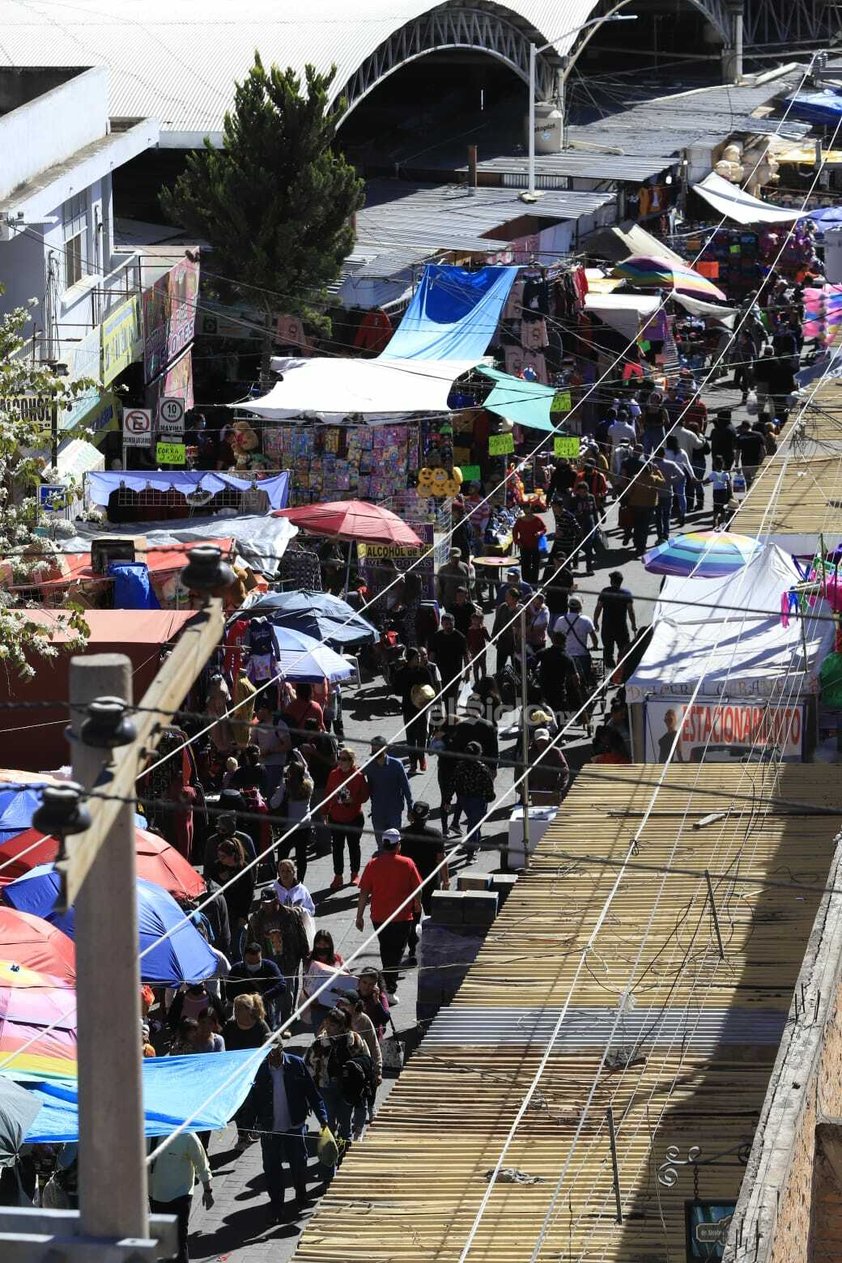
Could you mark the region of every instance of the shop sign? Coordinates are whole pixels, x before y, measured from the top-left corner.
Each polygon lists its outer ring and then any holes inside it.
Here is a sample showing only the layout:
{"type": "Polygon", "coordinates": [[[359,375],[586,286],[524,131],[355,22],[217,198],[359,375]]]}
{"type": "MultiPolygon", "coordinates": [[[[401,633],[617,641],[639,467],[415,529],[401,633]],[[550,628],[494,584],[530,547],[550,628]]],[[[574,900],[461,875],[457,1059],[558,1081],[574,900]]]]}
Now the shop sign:
{"type": "Polygon", "coordinates": [[[161,375],[146,387],[146,404],[160,418],[160,407],[163,400],[181,401],[185,412],[193,407],[194,401],[192,371],[192,348],[188,348],[173,364],[169,365],[161,375]]]}
{"type": "Polygon", "coordinates": [[[715,1201],[698,1198],[685,1200],[686,1257],[687,1263],[711,1263],[724,1258],[724,1250],[736,1206],[734,1201],[715,1201]]]}
{"type": "Polygon", "coordinates": [[[37,426],[51,426],[54,408],[59,406],[52,397],[28,394],[20,396],[0,397],[0,410],[8,413],[16,418],[37,426]]]}
{"type": "Polygon", "coordinates": [[[580,438],[577,436],[554,436],[554,456],[572,459],[578,458],[580,451],[580,438]]]}
{"type": "Polygon", "coordinates": [[[199,284],[199,264],[185,257],[143,294],[143,329],[145,382],[150,383],[192,343],[195,331],[199,284]]]}
{"type": "Polygon", "coordinates": [[[41,484],[38,489],[38,498],[40,507],[49,512],[57,512],[65,508],[68,488],[63,484],[41,484]]]}
{"type": "Polygon", "coordinates": [[[551,413],[556,412],[565,413],[571,411],[572,405],[571,392],[567,390],[556,392],[552,401],[550,409],[551,413]]]}
{"type": "Polygon", "coordinates": [[[156,445],[156,460],[157,464],[186,465],[186,446],[181,443],[159,442],[156,445]]]}
{"type": "Polygon", "coordinates": [[[740,763],[770,760],[799,761],[803,758],[805,723],[805,705],[766,705],[747,702],[698,702],[689,705],[677,698],[673,700],[647,701],[645,707],[645,762],[666,763],[676,732],[680,728],[680,737],[673,761],[685,763],[712,762],[740,763]]]}
{"type": "Polygon", "coordinates": [[[100,378],[106,386],[139,357],[142,346],[139,303],[137,296],[133,295],[105,315],[100,326],[101,352],[100,378]]]}
{"type": "Polygon", "coordinates": [[[481,466],[477,465],[464,465],[460,467],[463,478],[463,482],[468,483],[481,481],[481,466]]]}
{"type": "Polygon", "coordinates": [[[499,456],[508,454],[514,452],[514,436],[511,432],[502,434],[489,436],[488,442],[489,446],[489,456],[499,456]]]}

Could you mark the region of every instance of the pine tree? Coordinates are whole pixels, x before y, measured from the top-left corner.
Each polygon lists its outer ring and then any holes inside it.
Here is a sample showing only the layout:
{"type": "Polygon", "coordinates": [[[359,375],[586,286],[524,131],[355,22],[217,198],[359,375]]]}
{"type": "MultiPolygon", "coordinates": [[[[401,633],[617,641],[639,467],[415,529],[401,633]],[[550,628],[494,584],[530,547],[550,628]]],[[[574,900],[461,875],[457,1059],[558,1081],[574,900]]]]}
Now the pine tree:
{"type": "Polygon", "coordinates": [[[190,155],[172,190],[162,191],[162,206],[168,217],[210,244],[214,252],[214,271],[227,277],[242,296],[264,307],[268,327],[272,313],[294,314],[324,328],[328,325],[323,313],[330,284],[336,280],[354,242],[353,214],[363,203],[363,184],[350,164],[332,148],[341,104],[329,106],[329,92],[336,70],[320,75],[311,64],[305,68],[305,91],[294,70],[265,69],[257,53],[255,63],[244,82],[236,86],[233,110],[225,116],[222,148],[214,148],[206,137],[204,149],[190,155]]]}

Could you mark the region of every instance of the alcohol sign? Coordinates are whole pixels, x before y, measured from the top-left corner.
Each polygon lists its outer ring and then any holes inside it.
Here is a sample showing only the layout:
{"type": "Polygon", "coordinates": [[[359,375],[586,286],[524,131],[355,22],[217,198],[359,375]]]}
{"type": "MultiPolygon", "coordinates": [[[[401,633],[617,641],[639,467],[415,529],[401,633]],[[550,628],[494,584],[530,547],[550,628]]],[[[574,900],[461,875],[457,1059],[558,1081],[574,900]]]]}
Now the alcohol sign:
{"type": "Polygon", "coordinates": [[[158,433],[164,435],[183,435],[185,427],[185,408],[183,399],[171,397],[164,397],[159,400],[157,409],[158,427],[158,433]]]}
{"type": "Polygon", "coordinates": [[[125,446],[150,447],[152,440],[152,412],[147,409],[127,409],[123,415],[123,442],[125,446]]]}
{"type": "Polygon", "coordinates": [[[156,445],[156,461],[158,465],[168,464],[173,465],[184,465],[186,462],[186,449],[185,445],[180,443],[158,442],[156,445]]]}

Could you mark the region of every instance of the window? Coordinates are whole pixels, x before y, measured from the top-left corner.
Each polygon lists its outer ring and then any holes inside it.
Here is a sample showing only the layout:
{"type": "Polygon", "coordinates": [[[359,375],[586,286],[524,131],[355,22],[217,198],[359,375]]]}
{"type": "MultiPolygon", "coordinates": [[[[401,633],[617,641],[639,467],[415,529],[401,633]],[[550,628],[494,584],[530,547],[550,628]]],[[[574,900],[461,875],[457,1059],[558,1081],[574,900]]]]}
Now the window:
{"type": "Polygon", "coordinates": [[[85,193],[79,193],[63,204],[63,221],[65,261],[65,287],[70,288],[81,280],[86,271],[87,255],[87,197],[85,193]]]}

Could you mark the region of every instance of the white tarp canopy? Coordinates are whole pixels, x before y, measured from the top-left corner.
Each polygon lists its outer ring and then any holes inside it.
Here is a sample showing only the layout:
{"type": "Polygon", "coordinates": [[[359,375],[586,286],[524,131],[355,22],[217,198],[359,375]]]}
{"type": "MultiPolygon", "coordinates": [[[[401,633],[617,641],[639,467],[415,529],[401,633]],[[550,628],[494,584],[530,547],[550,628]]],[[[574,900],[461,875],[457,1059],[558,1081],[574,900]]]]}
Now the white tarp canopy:
{"type": "MultiPolygon", "coordinates": [[[[638,702],[655,695],[691,696],[701,676],[705,677],[699,697],[791,695],[793,700],[811,690],[820,663],[834,643],[833,621],[804,620],[792,616],[786,627],[781,612],[781,598],[801,577],[791,557],[774,544],[767,544],[743,569],[729,576],[715,579],[667,577],[654,609],[652,640],[627,686],[627,700],[638,702]],[[804,673],[804,642],[808,653],[806,679],[804,673]]],[[[813,612],[829,613],[823,602],[818,603],[813,612]]]]}
{"type": "Polygon", "coordinates": [[[737,312],[735,308],[698,299],[675,290],[671,293],[671,298],[685,308],[690,314],[702,317],[715,319],[727,327],[732,329],[737,312]]]}
{"type": "Polygon", "coordinates": [[[334,358],[288,359],[272,358],[272,368],[284,376],[266,396],[236,405],[266,419],[289,420],[294,418],[338,421],[356,414],[363,414],[367,420],[399,414],[447,411],[447,401],[454,381],[488,358],[482,357],[466,361],[400,360],[334,358]]]}
{"type": "Polygon", "coordinates": [[[662,302],[658,295],[648,295],[625,293],[596,293],[587,293],[585,300],[585,309],[619,332],[630,341],[636,339],[641,329],[658,309],[662,302]]]}
{"type": "Polygon", "coordinates": [[[623,243],[631,256],[652,256],[667,260],[682,267],[686,267],[686,260],[673,251],[662,241],[651,234],[644,228],[637,224],[629,223],[621,225],[612,225],[612,231],[623,243]]]}
{"type": "Polygon", "coordinates": [[[720,214],[745,226],[758,223],[790,224],[804,213],[797,209],[774,206],[748,193],[738,185],[729,182],[713,171],[700,183],[691,187],[720,214]]]}

